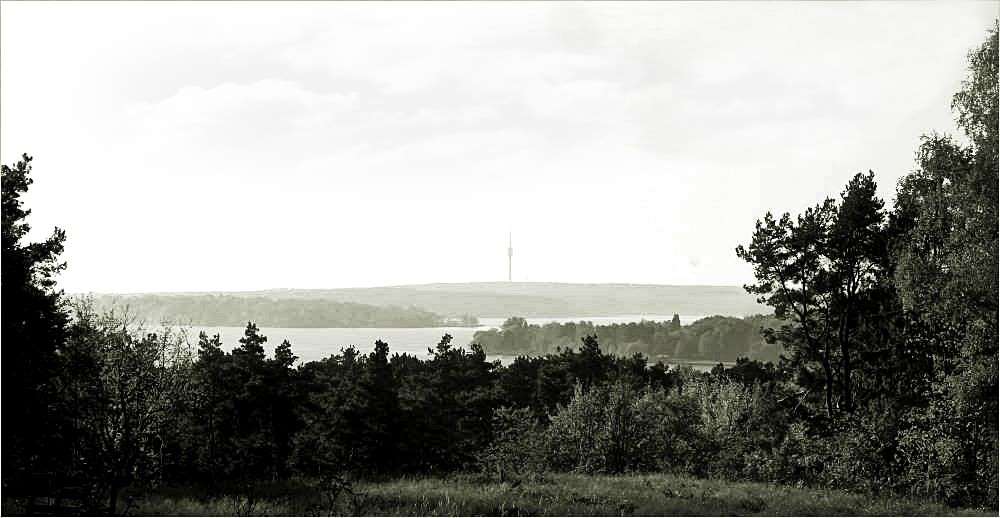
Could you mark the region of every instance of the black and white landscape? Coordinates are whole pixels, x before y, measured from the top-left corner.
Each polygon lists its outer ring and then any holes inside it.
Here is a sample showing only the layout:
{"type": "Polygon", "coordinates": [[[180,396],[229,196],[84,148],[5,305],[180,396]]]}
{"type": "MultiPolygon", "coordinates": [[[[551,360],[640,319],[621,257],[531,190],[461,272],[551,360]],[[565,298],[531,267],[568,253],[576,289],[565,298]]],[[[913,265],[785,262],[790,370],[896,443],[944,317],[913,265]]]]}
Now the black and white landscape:
{"type": "Polygon", "coordinates": [[[0,158],[2,162],[2,515],[602,515],[996,515],[998,511],[998,3],[722,2],[651,3],[275,2],[0,2],[0,158]]]}

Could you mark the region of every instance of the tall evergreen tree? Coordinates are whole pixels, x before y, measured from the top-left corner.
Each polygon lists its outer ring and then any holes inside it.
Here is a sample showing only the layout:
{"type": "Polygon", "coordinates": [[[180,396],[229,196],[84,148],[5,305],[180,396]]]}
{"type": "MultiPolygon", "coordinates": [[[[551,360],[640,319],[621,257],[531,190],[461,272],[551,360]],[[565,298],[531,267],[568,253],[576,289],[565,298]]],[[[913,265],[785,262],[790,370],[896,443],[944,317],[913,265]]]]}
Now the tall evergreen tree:
{"type": "Polygon", "coordinates": [[[834,415],[834,393],[836,385],[832,344],[833,321],[830,317],[832,312],[831,279],[827,254],[830,228],[836,216],[835,201],[828,199],[822,203],[808,209],[794,220],[786,213],[776,220],[769,211],[762,220],[758,221],[749,247],[738,246],[736,250],[738,256],[753,265],[757,283],[745,286],[748,292],[759,296],[758,301],[774,307],[775,316],[789,322],[770,334],[770,338],[779,340],[786,345],[789,360],[798,373],[799,383],[807,386],[820,379],[824,395],[827,415],[834,415]]]}
{"type": "Polygon", "coordinates": [[[2,445],[3,449],[2,468],[4,489],[12,494],[28,491],[37,483],[45,483],[56,474],[60,465],[60,452],[64,452],[67,440],[59,435],[64,427],[57,406],[59,387],[59,351],[65,339],[68,316],[61,302],[61,292],[55,288],[56,275],[66,267],[59,257],[64,248],[65,232],[57,227],[45,241],[27,242],[26,237],[30,229],[27,219],[32,211],[23,206],[22,198],[31,184],[31,157],[24,155],[13,167],[2,165],[2,198],[2,255],[0,261],[2,300],[2,400],[3,414],[2,445]]]}
{"type": "Polygon", "coordinates": [[[369,462],[373,470],[379,473],[393,472],[398,468],[398,451],[400,406],[398,394],[398,386],[389,361],[389,345],[381,340],[377,340],[373,351],[368,356],[360,386],[366,398],[367,414],[366,441],[368,445],[369,462]]]}

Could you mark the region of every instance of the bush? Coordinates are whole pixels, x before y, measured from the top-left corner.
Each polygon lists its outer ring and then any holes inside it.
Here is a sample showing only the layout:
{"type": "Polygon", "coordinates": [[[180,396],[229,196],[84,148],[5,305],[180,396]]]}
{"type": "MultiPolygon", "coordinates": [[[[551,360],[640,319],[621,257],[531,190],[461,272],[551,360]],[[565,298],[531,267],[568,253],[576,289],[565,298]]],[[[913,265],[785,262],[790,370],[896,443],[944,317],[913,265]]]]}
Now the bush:
{"type": "Polygon", "coordinates": [[[552,418],[545,437],[545,450],[547,463],[553,469],[559,471],[599,472],[604,469],[604,457],[598,436],[604,423],[606,404],[606,393],[604,389],[597,387],[586,390],[578,384],[569,403],[565,406],[559,405],[555,414],[552,418]]]}
{"type": "Polygon", "coordinates": [[[495,475],[501,483],[516,478],[520,475],[533,475],[545,470],[542,442],[542,430],[531,409],[525,408],[514,409],[506,407],[495,409],[493,420],[494,439],[479,457],[480,465],[486,473],[495,475]]]}
{"type": "Polygon", "coordinates": [[[724,377],[694,379],[685,386],[684,393],[696,408],[698,429],[696,436],[701,440],[697,442],[698,450],[692,454],[697,461],[693,471],[701,475],[737,478],[756,478],[761,476],[759,465],[764,454],[772,450],[775,435],[780,432],[785,420],[777,412],[776,404],[758,382],[748,385],[724,377]]]}
{"type": "Polygon", "coordinates": [[[551,424],[546,433],[546,458],[551,469],[592,473],[616,473],[628,471],[646,471],[658,469],[687,470],[693,465],[695,453],[701,440],[695,427],[699,415],[691,399],[665,390],[635,389],[627,383],[617,382],[611,385],[599,386],[586,391],[578,386],[572,400],[551,417],[551,424]]]}
{"type": "Polygon", "coordinates": [[[680,391],[636,389],[622,382],[585,390],[578,386],[571,401],[558,409],[546,434],[546,458],[550,467],[555,470],[601,473],[660,470],[736,478],[770,478],[771,473],[764,467],[774,446],[774,434],[784,432],[781,416],[776,411],[777,406],[759,384],[746,385],[729,379],[691,376],[680,391]]]}
{"type": "Polygon", "coordinates": [[[843,489],[858,490],[871,493],[892,489],[898,482],[899,478],[895,468],[895,460],[897,448],[897,427],[893,415],[868,411],[846,417],[840,422],[834,435],[826,441],[827,455],[823,477],[826,486],[843,489]]]}
{"type": "Polygon", "coordinates": [[[661,389],[644,391],[636,402],[637,418],[644,433],[641,459],[637,459],[636,465],[643,469],[678,472],[692,472],[698,460],[697,455],[703,440],[698,429],[698,408],[692,398],[682,396],[678,393],[661,389]]]}
{"type": "Polygon", "coordinates": [[[964,484],[959,475],[962,471],[963,459],[963,449],[959,434],[953,431],[946,420],[919,414],[900,435],[899,446],[899,461],[902,466],[901,480],[913,495],[923,496],[951,503],[968,500],[967,495],[973,488],[968,484],[964,484]]]}
{"type": "Polygon", "coordinates": [[[825,463],[825,456],[821,443],[809,434],[806,427],[803,423],[793,423],[788,429],[782,440],[767,458],[764,464],[763,475],[768,480],[780,483],[792,484],[800,487],[814,484],[820,479],[825,463]]]}

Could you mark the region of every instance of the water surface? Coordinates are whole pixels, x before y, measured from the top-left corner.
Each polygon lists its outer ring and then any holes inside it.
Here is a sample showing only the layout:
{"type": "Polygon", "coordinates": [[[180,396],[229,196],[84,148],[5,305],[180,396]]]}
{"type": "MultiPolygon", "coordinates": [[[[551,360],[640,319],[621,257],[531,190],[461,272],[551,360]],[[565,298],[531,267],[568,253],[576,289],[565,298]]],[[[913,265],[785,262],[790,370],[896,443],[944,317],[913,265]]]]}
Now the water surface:
{"type": "MultiPolygon", "coordinates": [[[[270,356],[275,346],[287,339],[301,362],[315,361],[339,353],[341,349],[352,345],[364,354],[373,350],[375,340],[381,339],[389,344],[390,353],[406,353],[422,358],[429,357],[428,348],[434,348],[445,333],[453,337],[452,343],[457,346],[464,346],[470,343],[476,331],[500,327],[506,318],[481,318],[479,327],[380,328],[279,328],[263,327],[259,331],[269,338],[265,348],[270,356]]],[[[589,321],[596,325],[636,322],[643,320],[669,321],[673,315],[623,315],[608,317],[559,317],[527,318],[528,323],[541,325],[550,322],[570,322],[589,321]]],[[[199,332],[203,331],[210,335],[219,333],[226,349],[233,349],[243,335],[244,327],[202,326],[185,326],[192,341],[196,341],[199,332]]],[[[507,364],[514,356],[504,355],[488,355],[488,359],[498,359],[507,364]]],[[[681,323],[686,325],[702,317],[681,315],[681,323]]]]}

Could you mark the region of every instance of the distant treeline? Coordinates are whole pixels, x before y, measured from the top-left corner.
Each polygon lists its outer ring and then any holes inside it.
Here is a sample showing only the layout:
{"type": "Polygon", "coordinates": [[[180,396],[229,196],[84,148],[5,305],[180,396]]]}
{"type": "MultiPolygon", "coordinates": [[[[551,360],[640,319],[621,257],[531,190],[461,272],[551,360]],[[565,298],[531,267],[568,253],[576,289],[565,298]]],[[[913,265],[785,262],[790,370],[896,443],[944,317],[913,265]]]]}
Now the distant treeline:
{"type": "MultiPolygon", "coordinates": [[[[274,299],[263,297],[242,297],[223,295],[154,295],[120,296],[103,295],[95,297],[95,305],[101,309],[108,309],[114,306],[127,307],[131,314],[145,321],[154,323],[165,322],[184,324],[214,326],[243,326],[249,320],[255,320],[264,327],[433,327],[442,325],[445,321],[440,315],[415,307],[381,306],[316,299],[274,299]]],[[[454,321],[449,318],[448,324],[475,325],[476,317],[465,317],[454,321]]]]}
{"type": "Polygon", "coordinates": [[[591,322],[550,323],[543,325],[528,325],[524,318],[514,317],[507,319],[500,328],[476,332],[472,341],[481,345],[491,354],[546,354],[573,347],[587,336],[596,336],[604,351],[612,354],[627,355],[638,353],[653,357],[732,362],[742,357],[776,362],[781,351],[780,345],[767,343],[762,337],[761,329],[777,329],[783,323],[775,318],[761,315],[739,318],[720,316],[706,317],[683,327],[677,314],[671,321],[646,321],[604,325],[595,325],[591,322]]]}
{"type": "Polygon", "coordinates": [[[562,317],[574,315],[605,316],[640,314],[668,315],[675,312],[687,315],[721,314],[744,315],[769,312],[769,308],[758,303],[739,286],[677,286],[621,284],[583,284],[524,282],[485,282],[336,289],[292,289],[219,293],[240,296],[262,296],[278,299],[321,299],[377,305],[417,306],[442,315],[474,314],[480,317],[507,317],[514,315],[537,317],[562,317]]]}

